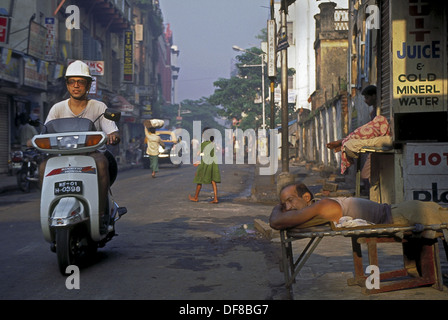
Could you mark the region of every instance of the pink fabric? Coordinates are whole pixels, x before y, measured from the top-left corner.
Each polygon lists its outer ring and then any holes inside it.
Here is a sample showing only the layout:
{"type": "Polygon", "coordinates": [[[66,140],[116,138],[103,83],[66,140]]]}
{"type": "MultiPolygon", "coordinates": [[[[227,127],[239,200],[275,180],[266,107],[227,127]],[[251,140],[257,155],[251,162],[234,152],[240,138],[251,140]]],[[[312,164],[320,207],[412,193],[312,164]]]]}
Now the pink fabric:
{"type": "MultiPolygon", "coordinates": [[[[347,141],[353,139],[371,139],[376,137],[385,136],[390,136],[390,128],[389,123],[384,116],[378,115],[373,120],[358,128],[348,135],[342,142],[342,150],[344,150],[344,146],[347,141]]],[[[341,157],[341,173],[343,174],[346,170],[351,164],[348,160],[345,152],[342,152],[341,157]]]]}

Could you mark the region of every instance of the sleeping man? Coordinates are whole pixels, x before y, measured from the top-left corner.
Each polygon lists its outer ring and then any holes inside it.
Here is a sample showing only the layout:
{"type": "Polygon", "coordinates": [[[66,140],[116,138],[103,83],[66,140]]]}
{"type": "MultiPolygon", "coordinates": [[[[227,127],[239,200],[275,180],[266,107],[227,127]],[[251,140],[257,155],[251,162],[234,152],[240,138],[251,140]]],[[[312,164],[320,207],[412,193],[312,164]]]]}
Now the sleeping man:
{"type": "Polygon", "coordinates": [[[354,219],[361,219],[374,224],[390,224],[412,226],[416,224],[428,225],[448,223],[448,208],[442,207],[435,202],[407,201],[396,205],[382,204],[366,199],[353,197],[345,198],[325,198],[315,202],[313,195],[304,184],[292,184],[283,187],[280,193],[280,203],[273,208],[270,218],[270,226],[274,229],[281,230],[295,227],[302,228],[322,224],[330,221],[337,224],[342,217],[348,216],[354,219]]]}

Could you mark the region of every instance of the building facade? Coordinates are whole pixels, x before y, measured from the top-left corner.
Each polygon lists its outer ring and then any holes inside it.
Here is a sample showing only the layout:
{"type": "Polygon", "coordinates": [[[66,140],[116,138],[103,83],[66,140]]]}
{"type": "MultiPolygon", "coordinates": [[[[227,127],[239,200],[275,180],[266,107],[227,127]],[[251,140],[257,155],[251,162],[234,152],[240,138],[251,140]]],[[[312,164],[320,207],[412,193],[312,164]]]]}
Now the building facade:
{"type": "MultiPolygon", "coordinates": [[[[367,85],[377,85],[377,112],[385,116],[390,124],[394,148],[385,152],[371,152],[370,189],[369,197],[377,202],[397,203],[407,200],[434,201],[448,206],[448,158],[447,65],[447,22],[448,12],[447,3],[443,1],[383,0],[348,0],[348,10],[347,51],[345,55],[346,73],[340,75],[346,79],[346,84],[319,96],[319,88],[325,87],[322,73],[328,75],[332,72],[322,70],[335,64],[334,59],[324,57],[322,47],[323,34],[316,36],[316,90],[310,98],[312,106],[310,112],[300,112],[296,137],[300,146],[299,159],[309,161],[338,170],[340,166],[340,155],[333,153],[325,147],[328,142],[343,138],[355,129],[369,121],[369,111],[361,93],[367,85]]],[[[320,20],[316,19],[316,32],[322,32],[322,10],[320,20]]],[[[353,176],[358,166],[352,165],[348,174],[353,176]]],[[[328,19],[330,24],[336,29],[336,25],[328,19]]]]}
{"type": "MultiPolygon", "coordinates": [[[[288,42],[288,68],[295,70],[295,75],[290,78],[289,83],[289,102],[295,104],[296,111],[302,108],[311,110],[311,103],[308,99],[316,89],[316,77],[315,73],[316,67],[316,63],[314,46],[316,37],[315,19],[313,18],[320,12],[319,5],[324,1],[306,0],[302,0],[293,2],[288,8],[287,22],[288,42]]],[[[336,6],[336,12],[337,28],[345,27],[347,21],[345,15],[339,13],[344,13],[343,9],[347,9],[347,0],[332,1],[336,6]]],[[[280,2],[275,2],[276,21],[279,22],[280,18],[279,12],[280,8],[280,2]]]]}
{"type": "Polygon", "coordinates": [[[315,78],[315,89],[308,98],[310,110],[301,107],[298,111],[298,119],[296,127],[290,134],[290,142],[297,147],[297,158],[318,163],[330,167],[336,167],[340,159],[339,155],[329,151],[326,147],[326,143],[338,139],[338,137],[347,135],[349,131],[347,89],[347,65],[348,43],[348,10],[336,8],[336,4],[331,2],[326,2],[319,4],[320,11],[314,16],[315,24],[314,52],[313,56],[315,60],[313,74],[315,78]]]}
{"type": "Polygon", "coordinates": [[[95,78],[90,94],[91,98],[102,100],[110,107],[119,109],[123,115],[119,126],[122,133],[123,143],[113,151],[121,162],[125,161],[126,150],[131,139],[142,133],[142,119],[154,116],[155,110],[160,110],[171,98],[161,100],[159,92],[172,92],[172,81],[160,82],[160,51],[171,50],[171,44],[166,42],[162,13],[156,0],[70,0],[65,1],[49,0],[1,0],[0,5],[0,114],[0,174],[8,171],[8,153],[18,148],[18,116],[23,113],[34,119],[38,118],[43,122],[49,110],[54,103],[68,98],[64,77],[66,67],[73,60],[82,60],[89,64],[92,74],[95,78]]]}

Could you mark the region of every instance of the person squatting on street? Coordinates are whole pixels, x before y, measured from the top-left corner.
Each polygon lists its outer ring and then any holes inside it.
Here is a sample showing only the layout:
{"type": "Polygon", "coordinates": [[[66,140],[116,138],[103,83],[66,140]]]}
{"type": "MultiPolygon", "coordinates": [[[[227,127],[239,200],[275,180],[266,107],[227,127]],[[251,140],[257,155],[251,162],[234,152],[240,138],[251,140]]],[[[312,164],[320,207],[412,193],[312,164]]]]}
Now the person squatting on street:
{"type": "MultiPolygon", "coordinates": [[[[217,183],[221,183],[221,177],[219,169],[217,162],[218,162],[215,152],[214,138],[212,135],[210,139],[201,143],[201,152],[200,150],[201,159],[200,163],[195,161],[194,165],[197,166],[197,169],[193,182],[197,184],[196,190],[194,197],[189,194],[188,199],[194,202],[198,202],[198,197],[203,184],[212,184],[214,194],[214,198],[210,203],[218,203],[217,187],[217,183]]],[[[210,128],[204,128],[202,134],[210,128]]]]}
{"type": "Polygon", "coordinates": [[[325,198],[316,202],[314,196],[304,184],[297,183],[284,186],[281,190],[280,195],[280,204],[276,205],[273,209],[270,216],[270,226],[274,229],[278,230],[287,229],[295,227],[302,228],[323,224],[331,221],[337,224],[342,217],[350,217],[354,219],[361,219],[374,224],[391,224],[407,226],[412,226],[416,224],[426,225],[439,224],[443,224],[448,222],[448,208],[445,208],[434,202],[426,202],[415,200],[408,201],[398,204],[382,204],[367,199],[354,197],[325,198]]]}
{"type": "Polygon", "coordinates": [[[156,128],[152,127],[148,130],[145,125],[144,129],[145,131],[146,140],[147,144],[147,148],[146,152],[149,156],[150,164],[150,168],[152,171],[152,178],[156,178],[156,174],[159,170],[158,160],[159,152],[159,145],[165,148],[165,144],[164,143],[159,135],[156,135],[156,128]]]}
{"type": "MultiPolygon", "coordinates": [[[[67,68],[65,77],[66,79],[66,87],[70,96],[68,99],[54,104],[50,110],[46,119],[45,124],[52,120],[62,118],[85,118],[90,119],[93,123],[96,119],[95,126],[98,131],[102,131],[107,134],[107,144],[114,145],[120,143],[120,137],[118,128],[114,121],[109,120],[102,116],[107,108],[106,104],[100,101],[92,99],[88,99],[88,94],[93,80],[88,65],[78,60],[71,63],[67,68]]],[[[115,180],[117,173],[117,165],[114,156],[104,146],[102,148],[89,154],[95,161],[98,172],[99,196],[99,209],[100,217],[105,216],[107,193],[110,186],[115,180]]],[[[40,166],[40,184],[42,185],[45,168],[47,160],[44,160],[40,166]]]]}
{"type": "MultiPolygon", "coordinates": [[[[392,140],[389,123],[385,117],[377,113],[376,103],[377,99],[376,90],[376,86],[370,85],[362,91],[366,105],[374,107],[370,114],[371,121],[358,128],[343,139],[330,142],[325,146],[330,149],[336,152],[341,151],[341,174],[344,174],[347,169],[351,164],[350,158],[358,158],[358,154],[361,148],[366,146],[375,147],[388,147],[392,146],[392,140]]],[[[368,178],[370,174],[363,174],[364,178],[368,178]]]]}

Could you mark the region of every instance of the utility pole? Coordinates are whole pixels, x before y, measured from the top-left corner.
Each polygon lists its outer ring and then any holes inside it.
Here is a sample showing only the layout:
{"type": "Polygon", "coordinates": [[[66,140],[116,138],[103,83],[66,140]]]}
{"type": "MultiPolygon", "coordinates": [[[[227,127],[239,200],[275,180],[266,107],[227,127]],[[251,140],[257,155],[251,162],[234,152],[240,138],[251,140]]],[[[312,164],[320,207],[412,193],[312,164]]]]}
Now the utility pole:
{"type": "MultiPolygon", "coordinates": [[[[270,14],[271,16],[267,23],[268,42],[267,45],[267,70],[268,76],[270,80],[270,126],[269,145],[277,145],[274,139],[277,139],[277,134],[274,133],[275,127],[275,96],[274,92],[275,88],[275,83],[277,75],[277,26],[275,21],[274,8],[274,0],[270,0],[270,14]]],[[[269,157],[278,161],[276,155],[279,150],[269,148],[270,152],[269,157]]],[[[271,183],[275,185],[275,175],[271,173],[271,183]]],[[[277,169],[277,163],[275,167],[277,169]]]]}
{"type": "MultiPolygon", "coordinates": [[[[282,172],[289,173],[289,156],[288,133],[288,76],[287,53],[287,47],[281,50],[281,111],[282,133],[281,157],[282,161],[282,172]]],[[[287,8],[286,0],[282,0],[283,4],[281,12],[281,39],[287,41],[287,24],[286,20],[287,8]]]]}
{"type": "Polygon", "coordinates": [[[289,47],[288,40],[286,15],[288,11],[288,6],[295,2],[295,0],[282,0],[280,12],[281,16],[281,24],[280,37],[277,49],[281,51],[281,119],[282,124],[281,149],[282,171],[277,178],[277,192],[279,193],[283,186],[284,186],[295,181],[294,176],[289,173],[289,154],[288,131],[288,75],[287,52],[287,48],[289,47]]]}
{"type": "Polygon", "coordinates": [[[268,76],[270,80],[270,128],[271,130],[275,129],[275,103],[274,98],[275,82],[277,74],[277,35],[277,29],[275,20],[274,9],[274,0],[270,0],[270,12],[271,18],[268,22],[268,76]]]}

